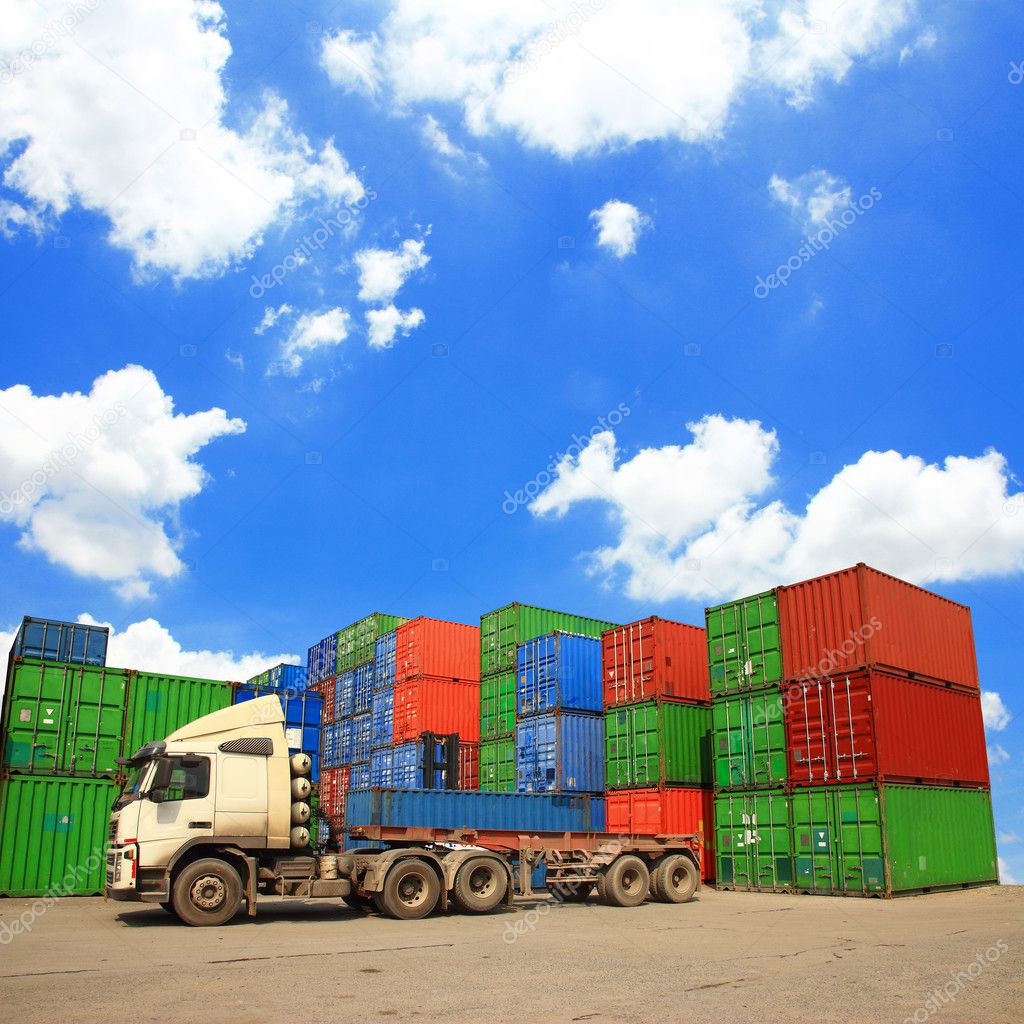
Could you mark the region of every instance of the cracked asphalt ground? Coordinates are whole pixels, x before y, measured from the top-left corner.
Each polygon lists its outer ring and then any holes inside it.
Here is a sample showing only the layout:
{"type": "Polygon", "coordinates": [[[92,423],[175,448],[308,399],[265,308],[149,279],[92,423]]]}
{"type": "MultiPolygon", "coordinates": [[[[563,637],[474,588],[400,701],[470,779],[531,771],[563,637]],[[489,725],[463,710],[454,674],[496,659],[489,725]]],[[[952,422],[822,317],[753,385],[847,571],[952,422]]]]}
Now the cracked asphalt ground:
{"type": "Polygon", "coordinates": [[[22,1024],[60,1019],[84,1022],[132,1021],[331,1022],[407,1019],[461,1021],[713,1022],[775,1021],[860,1022],[1020,1022],[1024,1017],[1024,887],[988,888],[884,901],[702,891],[697,901],[680,907],[650,903],[631,911],[598,904],[549,906],[539,898],[517,900],[515,908],[479,918],[452,913],[417,922],[400,922],[354,912],[334,903],[267,900],[254,922],[240,916],[229,927],[188,929],[162,910],[85,898],[59,900],[39,915],[31,900],[0,899],[0,974],[4,1019],[22,1024]],[[13,938],[7,928],[20,918],[32,929],[13,938]]]}

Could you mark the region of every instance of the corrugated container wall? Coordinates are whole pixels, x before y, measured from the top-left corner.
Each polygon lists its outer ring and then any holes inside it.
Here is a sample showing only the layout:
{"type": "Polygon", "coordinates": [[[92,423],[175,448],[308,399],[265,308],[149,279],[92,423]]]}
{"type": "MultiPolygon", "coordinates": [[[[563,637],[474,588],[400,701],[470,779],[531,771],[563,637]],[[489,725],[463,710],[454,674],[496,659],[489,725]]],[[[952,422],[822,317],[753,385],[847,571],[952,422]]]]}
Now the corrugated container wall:
{"type": "MultiPolygon", "coordinates": [[[[352,736],[351,761],[354,766],[358,762],[368,762],[372,748],[372,717],[370,711],[354,715],[351,720],[352,736]]],[[[355,789],[355,780],[351,783],[355,789]]]]}
{"type": "Polygon", "coordinates": [[[603,716],[565,712],[553,712],[522,719],[516,726],[516,791],[521,792],[580,792],[603,793],[605,780],[603,743],[605,737],[603,716]]]}
{"type": "Polygon", "coordinates": [[[299,665],[280,663],[251,678],[246,681],[247,685],[256,685],[267,689],[300,692],[307,689],[307,668],[299,665]]]}
{"type": "Polygon", "coordinates": [[[326,768],[322,770],[318,789],[321,813],[330,820],[335,836],[339,836],[343,829],[345,801],[349,787],[350,770],[347,765],[343,767],[326,768]]]}
{"type": "Polygon", "coordinates": [[[162,740],[181,727],[203,716],[230,706],[233,701],[233,687],[229,682],[142,672],[132,673],[129,680],[124,750],[126,755],[131,755],[145,744],[162,740]]]}
{"type": "Polygon", "coordinates": [[[480,758],[480,744],[460,740],[458,750],[458,788],[464,790],[479,790],[480,758]]]}
{"type": "Polygon", "coordinates": [[[337,653],[336,649],[337,639],[337,633],[332,633],[308,649],[307,662],[307,686],[317,683],[336,674],[337,653]]]}
{"type": "Polygon", "coordinates": [[[370,761],[370,786],[376,786],[390,788],[394,785],[393,778],[394,754],[395,748],[390,746],[372,750],[370,761]]]}
{"type": "Polygon", "coordinates": [[[332,724],[336,719],[336,693],[335,678],[332,677],[314,685],[315,691],[321,694],[323,698],[322,713],[322,724],[332,724]]]}
{"type": "Polygon", "coordinates": [[[405,622],[396,629],[395,680],[400,683],[418,676],[433,676],[472,681],[478,681],[480,677],[480,628],[476,626],[440,620],[421,616],[405,622]]]}
{"type": "Polygon", "coordinates": [[[710,697],[706,634],[702,628],[656,617],[651,617],[604,632],[602,636],[603,688],[603,704],[608,707],[663,697],[706,702],[710,697]]]}
{"type": "Polygon", "coordinates": [[[391,630],[379,637],[375,643],[373,690],[376,692],[393,687],[395,681],[397,630],[391,630]]]}
{"type": "Polygon", "coordinates": [[[393,750],[393,787],[404,789],[443,789],[454,788],[454,778],[448,780],[449,755],[446,742],[437,738],[429,739],[424,738],[418,741],[394,745],[393,750]]]}
{"type": "Polygon", "coordinates": [[[350,777],[350,789],[367,789],[370,785],[370,761],[362,761],[349,765],[350,777]]]}
{"type": "Polygon", "coordinates": [[[790,796],[784,792],[762,790],[716,796],[714,807],[715,850],[717,863],[716,883],[719,888],[762,891],[793,891],[794,878],[790,796]]]}
{"type": "Polygon", "coordinates": [[[96,666],[105,666],[109,631],[109,627],[37,618],[25,615],[17,632],[10,654],[12,658],[24,658],[96,666]]]}
{"type": "Polygon", "coordinates": [[[780,648],[779,614],[776,593],[771,591],[706,609],[706,637],[707,641],[710,691],[714,695],[764,687],[782,680],[782,654],[780,648]]]}
{"type": "Polygon", "coordinates": [[[782,692],[777,685],[716,698],[712,703],[712,750],[714,783],[720,790],[771,788],[783,786],[787,778],[787,751],[785,713],[782,692]]]}
{"type": "Polygon", "coordinates": [[[516,704],[517,678],[515,670],[511,669],[482,678],[480,685],[480,739],[497,739],[513,736],[516,718],[516,704]]]}
{"type": "Polygon", "coordinates": [[[480,745],[479,790],[486,792],[514,792],[516,787],[515,742],[511,737],[496,740],[482,741],[480,745]]]}
{"type": "Polygon", "coordinates": [[[337,637],[337,668],[338,672],[375,660],[376,640],[381,636],[395,629],[408,620],[404,617],[375,612],[338,632],[337,637]]]}
{"type": "Polygon", "coordinates": [[[400,743],[417,739],[425,731],[448,734],[454,733],[471,742],[479,741],[480,683],[422,677],[395,684],[393,743],[400,743]]]}
{"type": "Polygon", "coordinates": [[[788,685],[785,691],[786,729],[788,740],[790,781],[798,785],[839,784],[873,780],[940,783],[979,787],[989,785],[988,761],[980,694],[913,680],[878,668],[822,680],[788,685]]]}
{"type": "Polygon", "coordinates": [[[896,669],[920,677],[978,690],[979,682],[970,609],[860,563],[855,567],[778,589],[784,673],[787,682],[848,672],[871,665],[896,669]]]}
{"type": "Polygon", "coordinates": [[[373,677],[373,662],[358,665],[353,671],[353,715],[371,711],[372,707],[373,677]]]}
{"type": "Polygon", "coordinates": [[[579,711],[596,713],[602,711],[601,670],[601,642],[593,638],[556,632],[522,642],[517,650],[516,709],[519,716],[542,714],[556,710],[579,711]]]}
{"type": "Polygon", "coordinates": [[[384,689],[373,694],[372,701],[372,729],[371,744],[373,749],[389,746],[393,743],[393,723],[394,689],[384,689]]]}
{"type": "Polygon", "coordinates": [[[605,711],[606,757],[606,785],[608,789],[649,787],[664,784],[705,785],[711,782],[710,733],[711,711],[708,706],[651,701],[647,703],[614,708],[605,711]]]}

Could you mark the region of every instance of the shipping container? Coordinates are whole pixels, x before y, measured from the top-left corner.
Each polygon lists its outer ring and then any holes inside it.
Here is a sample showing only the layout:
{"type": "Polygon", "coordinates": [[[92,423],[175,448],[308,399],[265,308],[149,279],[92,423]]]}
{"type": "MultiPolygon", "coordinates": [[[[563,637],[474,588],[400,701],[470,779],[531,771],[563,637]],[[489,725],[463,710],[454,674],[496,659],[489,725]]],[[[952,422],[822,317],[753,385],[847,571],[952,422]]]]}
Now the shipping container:
{"type": "Polygon", "coordinates": [[[778,892],[792,892],[794,887],[794,875],[790,796],[776,789],[717,795],[714,804],[714,826],[716,861],[716,883],[718,888],[778,892]]]}
{"type": "Polygon", "coordinates": [[[607,831],[624,835],[681,835],[700,834],[703,838],[701,853],[702,880],[706,882],[714,880],[716,866],[714,852],[714,794],[709,788],[663,787],[612,791],[606,797],[607,831]]]}
{"type": "Polygon", "coordinates": [[[110,627],[88,624],[76,623],[25,616],[16,634],[10,654],[11,658],[22,658],[103,667],[106,663],[106,654],[110,627]]]}
{"type": "Polygon", "coordinates": [[[480,739],[494,739],[513,736],[516,720],[516,671],[512,669],[483,677],[480,684],[480,739]]]}
{"type": "Polygon", "coordinates": [[[284,690],[291,692],[301,692],[307,690],[307,668],[299,665],[281,663],[247,680],[245,685],[258,686],[263,689],[284,690]]]}
{"type": "Polygon", "coordinates": [[[354,669],[347,669],[339,672],[335,679],[334,697],[335,701],[335,719],[339,720],[352,715],[354,711],[354,705],[355,673],[354,669]]]}
{"type": "Polygon", "coordinates": [[[282,706],[285,720],[284,725],[286,740],[290,753],[306,752],[312,759],[311,779],[314,783],[319,780],[322,696],[314,691],[291,692],[278,690],[265,690],[258,687],[238,686],[235,691],[235,703],[239,704],[264,696],[272,695],[278,697],[282,706]]]}
{"type": "Polygon", "coordinates": [[[455,733],[471,742],[479,741],[480,683],[425,676],[395,684],[393,742],[399,743],[415,740],[424,732],[455,733]]]}
{"type": "Polygon", "coordinates": [[[516,792],[583,792],[602,793],[604,789],[604,716],[569,712],[554,712],[522,719],[516,726],[516,792]]]}
{"type": "Polygon", "coordinates": [[[606,785],[608,789],[649,787],[670,784],[701,786],[711,783],[710,707],[685,703],[650,701],[646,703],[609,709],[605,713],[606,761],[606,785]]]}
{"type": "Polygon", "coordinates": [[[712,702],[712,752],[714,785],[721,790],[774,788],[785,784],[787,777],[786,725],[782,691],[776,684],[762,689],[717,697],[712,702]]]}
{"type": "MultiPolygon", "coordinates": [[[[369,760],[372,748],[372,716],[369,711],[353,716],[351,720],[352,726],[352,737],[351,760],[353,764],[369,760]]],[[[355,784],[353,780],[353,788],[355,784]]]]}
{"type": "Polygon", "coordinates": [[[790,781],[797,785],[839,784],[873,780],[988,787],[989,771],[980,693],[914,680],[882,669],[867,669],[856,673],[786,686],[785,701],[790,781]]]}
{"type": "Polygon", "coordinates": [[[445,738],[429,735],[417,741],[394,745],[393,787],[405,789],[440,789],[455,788],[454,772],[457,768],[457,747],[451,746],[445,738]]]}
{"type": "Polygon", "coordinates": [[[314,685],[314,692],[320,693],[323,699],[322,710],[322,721],[324,725],[333,723],[336,719],[336,701],[335,676],[314,685]]]}
{"type": "Polygon", "coordinates": [[[341,720],[340,725],[340,731],[338,741],[338,753],[341,765],[348,765],[352,763],[353,759],[353,751],[354,737],[353,722],[351,716],[341,720]]]}
{"type": "Polygon", "coordinates": [[[403,617],[376,612],[337,632],[337,668],[338,672],[375,660],[376,642],[379,637],[393,630],[408,620],[403,617]]]}
{"type": "Polygon", "coordinates": [[[998,874],[991,800],[987,790],[889,784],[878,787],[868,784],[803,788],[792,793],[793,839],[796,889],[801,892],[825,894],[883,896],[997,882],[998,874]]]}
{"type": "Polygon", "coordinates": [[[349,743],[351,739],[351,720],[347,719],[322,726],[320,740],[320,755],[321,769],[328,769],[335,771],[342,767],[347,766],[350,761],[350,757],[343,757],[343,726],[348,725],[349,731],[349,743]]]}
{"type": "Polygon", "coordinates": [[[370,785],[371,766],[369,761],[354,762],[350,766],[350,790],[361,789],[367,789],[370,785]]]}
{"type": "Polygon", "coordinates": [[[713,696],[740,690],[761,688],[782,681],[782,654],[781,650],[778,601],[775,591],[770,591],[706,609],[706,633],[710,691],[713,696]]]}
{"type": "Polygon", "coordinates": [[[526,641],[557,630],[597,638],[606,630],[613,628],[617,624],[562,612],[558,612],[518,603],[513,603],[481,616],[481,675],[487,675],[503,670],[515,670],[517,646],[526,641]]]}
{"type": "Polygon", "coordinates": [[[330,768],[322,767],[318,790],[320,808],[321,812],[331,823],[335,836],[340,835],[343,828],[345,801],[349,787],[350,770],[348,766],[330,768]]]}
{"type": "Polygon", "coordinates": [[[479,778],[479,790],[487,792],[514,792],[516,787],[515,742],[511,737],[496,740],[482,741],[480,745],[479,778]]]}
{"type": "Polygon", "coordinates": [[[372,694],[372,724],[371,747],[375,749],[391,745],[393,741],[393,723],[394,689],[384,689],[372,694]]]}
{"type": "Polygon", "coordinates": [[[10,776],[0,783],[0,896],[25,897],[103,894],[105,879],[105,850],[112,807],[119,794],[119,787],[113,780],[60,778],[40,776],[10,776]]]}
{"type": "Polygon", "coordinates": [[[556,631],[524,642],[517,648],[516,691],[516,709],[519,716],[542,714],[556,710],[598,712],[602,711],[601,640],[556,631]]]}
{"type": "Polygon", "coordinates": [[[401,682],[420,676],[433,676],[475,681],[480,680],[480,627],[420,616],[403,623],[396,630],[395,680],[401,682]]]}
{"type": "Polygon", "coordinates": [[[371,711],[372,706],[373,678],[373,662],[357,666],[353,670],[353,715],[371,711]]]}
{"type": "Polygon", "coordinates": [[[607,707],[640,702],[661,697],[707,703],[710,698],[706,634],[703,628],[656,617],[650,617],[602,633],[603,705],[607,707]]]}
{"type": "Polygon", "coordinates": [[[895,669],[921,678],[978,690],[979,683],[970,608],[878,571],[861,563],[854,567],[778,589],[784,673],[786,681],[797,681],[854,671],[870,665],[895,669]]]}
{"type": "Polygon", "coordinates": [[[129,673],[123,669],[23,660],[12,663],[4,696],[5,710],[3,768],[12,772],[90,777],[118,774],[116,760],[123,752],[129,673]]]}
{"type": "Polygon", "coordinates": [[[336,651],[337,643],[337,633],[332,633],[308,649],[307,662],[307,685],[319,682],[336,674],[337,655],[336,651]]]}
{"type": "Polygon", "coordinates": [[[403,790],[371,789],[360,791],[351,790],[347,798],[345,816],[347,828],[379,826],[405,828],[521,830],[526,833],[541,832],[605,832],[605,803],[603,798],[584,794],[502,794],[452,790],[403,790]]]}
{"type": "Polygon", "coordinates": [[[375,692],[393,687],[395,680],[395,667],[397,636],[397,630],[391,630],[378,638],[375,643],[374,672],[373,688],[375,692]]]}
{"type": "Polygon", "coordinates": [[[393,776],[394,752],[395,747],[387,746],[372,751],[370,761],[370,786],[376,786],[390,788],[394,785],[393,776]]]}
{"type": "Polygon", "coordinates": [[[479,790],[480,762],[480,744],[460,740],[458,746],[458,788],[464,790],[479,790]]]}
{"type": "Polygon", "coordinates": [[[227,682],[191,677],[172,676],[145,672],[132,672],[129,677],[124,749],[125,756],[129,756],[147,743],[163,740],[171,733],[194,720],[231,705],[233,701],[233,685],[227,682]]]}

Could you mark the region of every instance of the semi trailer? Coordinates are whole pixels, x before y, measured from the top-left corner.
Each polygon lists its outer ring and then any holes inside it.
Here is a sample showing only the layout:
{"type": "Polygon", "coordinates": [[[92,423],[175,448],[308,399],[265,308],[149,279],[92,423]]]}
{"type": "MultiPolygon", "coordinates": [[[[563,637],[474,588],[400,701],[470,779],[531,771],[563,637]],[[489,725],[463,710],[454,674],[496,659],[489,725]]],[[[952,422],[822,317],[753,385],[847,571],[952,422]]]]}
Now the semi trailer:
{"type": "Polygon", "coordinates": [[[214,712],[170,734],[165,740],[146,744],[122,762],[130,777],[110,816],[105,892],[109,899],[158,904],[190,926],[225,925],[245,906],[248,917],[255,917],[260,896],[341,900],[358,909],[373,909],[396,919],[416,919],[453,905],[468,913],[485,913],[512,902],[517,882],[520,892],[529,896],[531,872],[539,861],[547,863],[549,888],[559,900],[582,900],[594,893],[612,906],[636,906],[648,898],[679,904],[691,900],[700,888],[701,835],[634,836],[589,832],[523,834],[511,823],[502,829],[407,827],[351,822],[351,836],[376,846],[339,850],[336,838],[324,842],[310,834],[310,760],[307,754],[289,754],[280,699],[270,695],[214,712]]]}

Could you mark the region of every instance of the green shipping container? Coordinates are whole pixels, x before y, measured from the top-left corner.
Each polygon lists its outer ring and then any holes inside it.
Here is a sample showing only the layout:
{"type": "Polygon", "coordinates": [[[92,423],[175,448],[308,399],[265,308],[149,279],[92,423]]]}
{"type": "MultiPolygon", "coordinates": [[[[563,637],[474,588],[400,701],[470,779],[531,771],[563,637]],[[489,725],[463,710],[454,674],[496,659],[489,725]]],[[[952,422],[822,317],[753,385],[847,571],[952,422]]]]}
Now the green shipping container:
{"type": "Polygon", "coordinates": [[[772,788],[784,785],[787,777],[786,735],[782,692],[776,685],[765,689],[734,695],[717,697],[712,700],[712,749],[714,784],[719,790],[772,788]]]}
{"type": "Polygon", "coordinates": [[[714,803],[714,825],[716,860],[716,882],[719,888],[761,891],[793,891],[794,877],[790,797],[781,791],[752,791],[717,796],[714,803]]]}
{"type": "Polygon", "coordinates": [[[103,894],[105,878],[105,853],[111,809],[119,793],[119,786],[111,780],[97,779],[48,778],[43,776],[11,776],[0,784],[0,895],[23,897],[103,894]]]}
{"type": "Polygon", "coordinates": [[[697,786],[709,784],[711,780],[711,761],[710,746],[711,708],[701,705],[651,701],[612,709],[605,712],[606,784],[607,789],[639,788],[669,784],[697,786]]]}
{"type": "Polygon", "coordinates": [[[771,591],[707,609],[706,618],[710,687],[712,695],[757,688],[782,681],[782,665],[778,605],[775,592],[771,591]]]}
{"type": "Polygon", "coordinates": [[[481,743],[480,750],[479,781],[479,790],[494,792],[514,792],[516,777],[515,754],[515,744],[513,739],[501,739],[481,743]]]}
{"type": "Polygon", "coordinates": [[[998,881],[997,860],[990,793],[984,790],[926,786],[861,784],[800,789],[792,794],[795,879],[797,891],[824,894],[880,896],[991,883],[998,881]]]}
{"type": "Polygon", "coordinates": [[[124,750],[129,756],[146,743],[162,740],[172,732],[194,720],[231,705],[233,697],[233,686],[228,682],[189,677],[171,676],[134,671],[130,676],[124,750]]]}
{"type": "Polygon", "coordinates": [[[25,660],[13,663],[8,679],[4,733],[3,766],[6,771],[91,777],[117,774],[116,758],[122,754],[129,672],[119,669],[25,660]]]}
{"type": "Polygon", "coordinates": [[[514,671],[504,671],[485,677],[481,680],[480,697],[480,739],[487,740],[513,736],[515,727],[516,715],[516,675],[514,671]]]}
{"type": "Polygon", "coordinates": [[[553,611],[518,603],[513,603],[481,616],[481,675],[485,676],[502,670],[516,670],[516,645],[557,630],[598,638],[606,630],[613,628],[617,624],[571,614],[553,611]]]}
{"type": "Polygon", "coordinates": [[[340,672],[374,660],[376,639],[382,635],[391,631],[409,620],[403,617],[375,612],[338,632],[337,637],[336,670],[340,672]]]}

